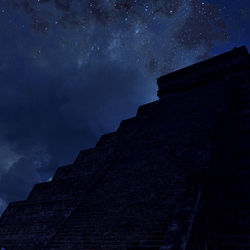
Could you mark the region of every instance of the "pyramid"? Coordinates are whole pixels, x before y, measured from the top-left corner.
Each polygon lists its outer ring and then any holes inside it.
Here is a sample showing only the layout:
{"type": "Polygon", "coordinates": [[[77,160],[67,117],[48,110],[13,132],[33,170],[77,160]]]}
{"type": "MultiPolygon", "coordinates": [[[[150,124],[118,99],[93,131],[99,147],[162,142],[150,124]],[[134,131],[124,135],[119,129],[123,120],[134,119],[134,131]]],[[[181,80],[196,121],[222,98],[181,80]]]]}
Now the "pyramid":
{"type": "Polygon", "coordinates": [[[153,250],[157,249],[184,250],[214,249],[225,250],[241,250],[250,249],[250,153],[250,82],[250,57],[245,47],[239,47],[220,55],[163,76],[157,79],[159,100],[140,106],[135,117],[122,121],[117,131],[102,136],[94,148],[81,151],[73,164],[58,168],[51,181],[37,184],[33,188],[26,200],[10,203],[0,219],[0,246],[7,250],[16,249],[56,249],[153,250]]]}

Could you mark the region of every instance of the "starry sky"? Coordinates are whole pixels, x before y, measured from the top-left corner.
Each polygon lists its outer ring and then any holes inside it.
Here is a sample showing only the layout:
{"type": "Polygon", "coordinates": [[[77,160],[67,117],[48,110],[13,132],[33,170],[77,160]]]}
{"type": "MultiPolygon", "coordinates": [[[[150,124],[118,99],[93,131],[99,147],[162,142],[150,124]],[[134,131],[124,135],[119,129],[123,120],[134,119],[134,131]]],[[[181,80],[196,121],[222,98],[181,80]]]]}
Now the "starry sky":
{"type": "Polygon", "coordinates": [[[245,45],[250,49],[250,0],[244,0],[96,0],[0,0],[0,214],[10,201],[25,199],[35,183],[50,180],[57,167],[72,163],[80,150],[94,146],[101,135],[116,130],[121,120],[134,116],[138,106],[157,99],[156,78],[162,75],[226,51],[238,46],[245,45]]]}

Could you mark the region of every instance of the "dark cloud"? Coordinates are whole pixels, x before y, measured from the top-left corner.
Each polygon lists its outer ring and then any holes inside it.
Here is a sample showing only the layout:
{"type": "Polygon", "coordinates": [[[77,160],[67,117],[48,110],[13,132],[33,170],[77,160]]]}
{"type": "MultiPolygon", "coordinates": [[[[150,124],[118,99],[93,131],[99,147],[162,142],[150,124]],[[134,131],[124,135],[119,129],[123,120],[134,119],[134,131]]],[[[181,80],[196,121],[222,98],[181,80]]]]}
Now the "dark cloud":
{"type": "Polygon", "coordinates": [[[5,200],[6,201],[12,200],[16,200],[20,199],[20,197],[24,198],[25,194],[29,192],[30,188],[34,183],[35,182],[41,180],[40,176],[36,170],[36,166],[32,160],[32,163],[30,157],[23,158],[25,157],[21,157],[18,161],[14,163],[8,171],[8,172],[2,175],[1,178],[1,184],[0,195],[1,199],[5,200]]]}

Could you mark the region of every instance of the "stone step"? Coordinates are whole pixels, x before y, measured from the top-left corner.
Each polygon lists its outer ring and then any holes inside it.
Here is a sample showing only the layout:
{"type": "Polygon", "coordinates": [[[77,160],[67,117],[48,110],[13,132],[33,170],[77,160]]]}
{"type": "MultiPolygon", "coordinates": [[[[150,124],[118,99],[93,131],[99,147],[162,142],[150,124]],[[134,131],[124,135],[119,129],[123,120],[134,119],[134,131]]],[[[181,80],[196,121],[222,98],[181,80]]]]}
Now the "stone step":
{"type": "Polygon", "coordinates": [[[59,224],[71,213],[72,207],[76,206],[75,201],[69,200],[62,200],[64,201],[35,202],[31,202],[27,201],[21,202],[10,203],[0,221],[0,226],[1,230],[11,230],[15,231],[21,227],[36,227],[36,225],[43,227],[47,225],[51,225],[51,226],[59,224]]]}
{"type": "MultiPolygon", "coordinates": [[[[133,132],[136,127],[137,127],[139,119],[136,117],[131,117],[133,118],[126,119],[121,122],[119,126],[117,131],[120,133],[122,132],[123,133],[127,131],[130,133],[133,132]]],[[[126,136],[126,134],[123,135],[126,136]]]]}
{"type": "Polygon", "coordinates": [[[236,119],[236,123],[240,122],[240,121],[244,122],[245,121],[249,121],[250,115],[250,101],[247,109],[247,106],[245,109],[241,109],[234,113],[234,118],[236,119]]]}
{"type": "Polygon", "coordinates": [[[64,244],[60,243],[59,242],[52,245],[49,245],[47,249],[73,249],[78,249],[79,245],[81,250],[93,250],[102,249],[109,250],[113,249],[118,250],[122,249],[131,250],[145,250],[143,249],[152,250],[158,250],[160,247],[162,243],[163,242],[160,242],[156,244],[139,244],[120,243],[112,242],[109,244],[108,244],[105,242],[100,242],[99,244],[94,242],[92,244],[83,242],[79,241],[81,242],[74,243],[74,247],[70,246],[66,246],[68,245],[66,241],[64,244]]]}
{"type": "Polygon", "coordinates": [[[77,158],[75,162],[77,164],[75,165],[93,164],[93,165],[102,160],[105,160],[108,155],[112,153],[117,149],[117,145],[118,145],[130,138],[130,135],[133,134],[135,128],[137,127],[139,119],[135,117],[134,117],[122,121],[117,131],[103,135],[99,140],[97,143],[95,148],[91,149],[91,152],[88,150],[81,151],[77,158]]]}
{"type": "MultiPolygon", "coordinates": [[[[103,232],[99,234],[96,233],[91,231],[87,232],[80,231],[76,232],[68,231],[63,232],[65,233],[61,233],[57,235],[54,238],[54,240],[64,238],[71,238],[79,236],[86,240],[96,238],[109,238],[105,236],[104,232],[103,232]]],[[[131,237],[134,235],[145,240],[149,240],[156,241],[162,240],[162,239],[164,235],[165,231],[162,231],[161,234],[157,235],[155,235],[152,233],[148,233],[148,235],[147,235],[144,233],[143,235],[142,232],[137,232],[131,231],[132,235],[128,236],[131,237]]],[[[127,231],[120,231],[118,232],[124,235],[128,235],[129,232],[127,231]]],[[[125,237],[125,236],[124,237],[120,235],[119,237],[121,238],[121,239],[125,237]]]]}
{"type": "Polygon", "coordinates": [[[147,117],[154,112],[155,108],[156,109],[159,102],[160,101],[156,101],[146,104],[140,106],[137,111],[136,117],[147,117]]]}
{"type": "Polygon", "coordinates": [[[244,95],[248,95],[250,92],[250,86],[249,81],[248,83],[242,84],[237,86],[234,91],[234,95],[237,97],[238,96],[244,95]]]}
{"type": "Polygon", "coordinates": [[[250,97],[248,96],[238,96],[233,102],[233,106],[235,110],[235,112],[237,112],[243,110],[247,110],[249,109],[250,101],[250,97]]]}
{"type": "Polygon", "coordinates": [[[240,112],[244,113],[247,113],[249,111],[250,107],[250,102],[246,102],[248,103],[243,103],[235,105],[234,104],[233,111],[232,113],[234,114],[235,113],[242,113],[240,112]]]}
{"type": "MultiPolygon", "coordinates": [[[[142,228],[138,228],[133,225],[128,226],[124,225],[114,225],[118,226],[119,230],[127,231],[131,230],[136,231],[137,229],[141,232],[146,232],[150,231],[153,236],[155,236],[159,235],[164,231],[168,228],[167,227],[165,224],[164,226],[157,224],[151,224],[149,225],[145,224],[144,223],[142,228]]],[[[80,230],[84,230],[82,229],[88,224],[89,231],[92,231],[90,230],[95,228],[93,227],[92,229],[90,221],[91,222],[92,221],[85,219],[87,220],[85,220],[80,221],[82,225],[79,225],[75,223],[72,223],[72,224],[67,221],[67,223],[66,227],[62,228],[61,233],[65,233],[66,231],[70,232],[74,230],[76,232],[80,230]]],[[[115,221],[116,218],[109,218],[111,219],[104,222],[106,223],[102,222],[101,224],[99,223],[101,230],[107,226],[110,221],[115,221]]]]}
{"type": "Polygon", "coordinates": [[[98,147],[110,145],[116,141],[117,138],[118,140],[119,134],[116,132],[112,132],[107,134],[102,135],[98,142],[97,141],[96,147],[98,147]]]}
{"type": "MultiPolygon", "coordinates": [[[[149,233],[150,231],[150,236],[154,238],[156,237],[158,240],[158,237],[162,235],[162,233],[166,231],[168,229],[165,227],[163,227],[156,225],[152,226],[147,228],[148,229],[142,228],[138,228],[138,230],[136,230],[132,228],[128,228],[120,226],[119,229],[121,231],[127,232],[132,231],[137,231],[143,233],[149,233]]],[[[63,235],[67,233],[73,233],[71,232],[78,233],[86,233],[91,232],[95,235],[95,230],[96,232],[97,234],[102,233],[102,231],[96,231],[96,230],[95,228],[88,225],[89,230],[87,231],[89,232],[82,232],[83,228],[84,229],[86,228],[83,226],[76,226],[70,227],[67,223],[67,227],[65,229],[65,227],[61,229],[60,235],[63,235]]],[[[100,224],[100,230],[105,230],[102,228],[106,228],[104,226],[100,224]]],[[[88,222],[90,221],[85,221],[88,222]]],[[[88,224],[90,224],[89,222],[88,224]]],[[[86,224],[87,226],[87,223],[86,224]]]]}
{"type": "Polygon", "coordinates": [[[250,91],[250,82],[248,81],[244,82],[246,83],[240,84],[239,83],[236,87],[236,91],[237,90],[236,94],[241,93],[239,94],[243,93],[244,94],[246,92],[250,91]]]}
{"type": "MultiPolygon", "coordinates": [[[[249,144],[250,138],[250,133],[243,131],[242,132],[238,134],[236,138],[234,139],[233,143],[232,147],[233,146],[234,153],[236,157],[242,155],[246,155],[249,151],[250,153],[250,142],[249,144]]],[[[240,159],[238,164],[240,164],[242,162],[240,159]]]]}
{"type": "Polygon", "coordinates": [[[73,199],[62,199],[64,200],[60,200],[42,201],[29,201],[25,200],[21,201],[11,202],[9,203],[8,208],[9,209],[5,210],[4,214],[8,215],[10,211],[16,212],[16,209],[24,209],[24,207],[31,206],[37,207],[39,210],[44,207],[42,206],[49,207],[53,208],[53,207],[55,204],[60,207],[61,206],[62,208],[65,204],[69,204],[73,202],[75,200],[73,199]]]}
{"type": "Polygon", "coordinates": [[[232,244],[228,243],[230,244],[222,244],[224,245],[219,244],[218,249],[221,250],[248,250],[250,249],[250,245],[248,244],[232,244]]]}
{"type": "Polygon", "coordinates": [[[91,174],[92,174],[94,170],[94,166],[93,164],[85,163],[86,164],[78,165],[73,165],[69,167],[66,168],[62,167],[60,168],[52,179],[51,183],[64,182],[70,182],[74,180],[75,181],[79,180],[83,181],[83,179],[88,179],[91,174]]]}
{"type": "Polygon", "coordinates": [[[235,98],[239,100],[242,99],[249,99],[250,90],[250,86],[247,87],[243,88],[245,89],[242,89],[236,93],[236,94],[235,98]]]}
{"type": "MultiPolygon", "coordinates": [[[[247,161],[242,161],[239,163],[237,163],[237,170],[236,168],[233,172],[235,173],[235,178],[238,178],[245,175],[249,177],[249,173],[250,159],[247,161]]],[[[247,154],[247,153],[248,152],[244,153],[247,154]]],[[[242,155],[241,153],[240,155],[242,155]]]]}
{"type": "Polygon", "coordinates": [[[220,246],[232,246],[237,247],[235,246],[242,247],[246,247],[246,246],[250,247],[250,235],[248,234],[222,234],[217,237],[217,241],[218,241],[220,246]]]}
{"type": "Polygon", "coordinates": [[[36,184],[33,188],[27,199],[28,200],[46,200],[50,199],[55,200],[68,199],[79,196],[77,195],[82,193],[83,191],[87,189],[89,181],[95,173],[95,168],[91,165],[86,165],[79,167],[74,165],[60,168],[60,170],[58,170],[58,174],[53,177],[52,181],[36,184]]]}
{"type": "Polygon", "coordinates": [[[245,103],[244,105],[236,107],[236,108],[233,114],[235,114],[234,118],[235,120],[235,125],[238,125],[240,127],[241,124],[238,122],[244,121],[248,121],[247,117],[248,119],[250,115],[250,101],[249,103],[245,103]]]}
{"type": "MultiPolygon", "coordinates": [[[[62,240],[72,244],[78,240],[76,239],[80,239],[82,243],[84,242],[86,246],[93,247],[93,243],[97,244],[95,249],[99,249],[100,246],[104,244],[107,246],[107,249],[112,249],[112,246],[117,244],[117,247],[121,245],[123,241],[130,245],[128,238],[126,238],[129,232],[132,234],[128,237],[136,236],[137,246],[141,246],[144,250],[146,246],[151,247],[155,247],[155,249],[159,249],[166,231],[167,227],[166,223],[159,222],[149,223],[143,224],[142,228],[135,229],[133,225],[128,225],[128,227],[125,225],[120,225],[118,230],[120,233],[118,242],[115,242],[113,238],[116,235],[105,235],[105,229],[103,232],[101,228],[105,228],[105,224],[106,225],[110,224],[110,221],[116,221],[116,217],[108,217],[108,218],[104,216],[101,224],[98,223],[100,231],[96,231],[95,227],[91,225],[90,221],[88,220],[89,216],[87,218],[83,218],[80,211],[77,209],[77,214],[73,213],[65,225],[52,239],[47,248],[53,248],[55,245],[64,247],[62,240]],[[92,245],[87,244],[92,241],[92,245]]],[[[132,237],[131,241],[136,240],[132,237]]],[[[91,218],[95,218],[92,215],[91,218]]]]}
{"type": "Polygon", "coordinates": [[[245,138],[249,139],[250,135],[250,122],[249,120],[249,124],[241,124],[240,126],[236,127],[235,126],[236,133],[235,131],[235,136],[233,138],[233,145],[232,145],[233,147],[236,141],[239,145],[241,144],[241,140],[245,138]]]}
{"type": "MultiPolygon", "coordinates": [[[[122,249],[131,250],[158,250],[160,246],[160,245],[155,246],[145,245],[141,245],[133,244],[135,245],[129,244],[114,244],[107,246],[100,244],[101,245],[91,244],[85,244],[81,245],[81,243],[77,244],[72,248],[73,247],[67,247],[66,249],[77,249],[78,245],[80,245],[82,250],[95,250],[99,249],[112,250],[118,250],[122,249]]],[[[67,245],[65,242],[65,245],[54,245],[49,247],[49,249],[60,249],[65,250],[65,247],[67,245]]]]}
{"type": "Polygon", "coordinates": [[[58,180],[67,179],[69,177],[73,177],[72,174],[73,170],[77,167],[76,166],[75,164],[69,164],[71,165],[64,166],[57,168],[57,169],[52,179],[53,183],[54,182],[58,180]]]}
{"type": "Polygon", "coordinates": [[[117,130],[117,131],[102,135],[96,145],[97,148],[102,147],[110,147],[110,145],[112,145],[116,143],[120,143],[122,141],[126,140],[126,138],[129,139],[129,134],[133,134],[134,130],[138,126],[140,121],[141,121],[141,117],[139,115],[138,117],[134,117],[123,120],[120,124],[117,130]],[[125,132],[127,131],[128,133],[125,132]]]}
{"type": "Polygon", "coordinates": [[[72,240],[75,238],[81,239],[82,241],[87,242],[98,242],[102,241],[104,242],[111,243],[116,241],[119,240],[119,242],[123,242],[127,240],[128,239],[130,239],[131,242],[137,240],[135,241],[145,244],[149,244],[147,243],[154,244],[158,244],[158,243],[163,241],[164,234],[160,237],[156,239],[151,239],[151,235],[141,235],[136,233],[138,232],[134,232],[133,235],[127,235],[129,234],[123,236],[119,235],[119,236],[114,235],[113,237],[108,237],[104,235],[93,236],[91,235],[87,236],[82,233],[74,234],[61,235],[55,238],[53,242],[53,244],[60,241],[65,240],[65,241],[72,240]]]}
{"type": "Polygon", "coordinates": [[[4,247],[7,250],[16,249],[25,250],[34,249],[34,240],[30,239],[24,239],[16,238],[18,239],[11,238],[13,239],[9,239],[1,240],[0,245],[0,247],[4,247]]]}
{"type": "Polygon", "coordinates": [[[247,149],[240,151],[236,152],[234,151],[232,155],[232,159],[234,159],[234,162],[237,162],[237,167],[239,170],[247,168],[249,168],[250,164],[250,147],[248,151],[247,149]]]}
{"type": "Polygon", "coordinates": [[[80,152],[77,157],[74,163],[76,165],[81,165],[83,161],[84,163],[88,161],[88,157],[92,154],[93,154],[94,148],[89,148],[91,149],[87,149],[80,151],[80,152]]]}
{"type": "MultiPolygon", "coordinates": [[[[61,180],[53,182],[36,184],[27,199],[27,200],[34,201],[45,201],[53,199],[54,200],[58,200],[69,199],[79,194],[84,190],[85,186],[81,184],[80,180],[81,180],[79,176],[79,179],[71,178],[61,180]]],[[[84,179],[82,179],[82,183],[84,183],[84,179]]],[[[87,183],[86,180],[85,183],[87,183]]]]}
{"type": "Polygon", "coordinates": [[[109,154],[109,153],[113,151],[113,147],[111,147],[107,145],[106,147],[102,146],[103,147],[97,147],[93,148],[91,154],[90,154],[87,156],[79,154],[78,160],[76,161],[75,162],[76,168],[85,168],[89,166],[96,165],[97,163],[105,160],[109,154]]]}
{"type": "MultiPolygon", "coordinates": [[[[157,246],[161,245],[163,241],[163,236],[161,239],[157,240],[153,240],[147,239],[147,236],[141,237],[140,235],[134,234],[133,237],[129,236],[127,236],[131,238],[122,237],[114,238],[116,237],[112,238],[99,237],[95,237],[83,238],[80,234],[78,237],[74,237],[76,235],[71,235],[76,239],[77,239],[86,244],[99,244],[99,246],[102,244],[113,246],[111,245],[121,245],[126,244],[126,243],[130,245],[134,244],[142,246],[157,246]]],[[[58,245],[57,246],[65,244],[63,243],[68,241],[74,239],[68,235],[68,237],[59,237],[49,244],[50,248],[52,246],[58,245]]]]}

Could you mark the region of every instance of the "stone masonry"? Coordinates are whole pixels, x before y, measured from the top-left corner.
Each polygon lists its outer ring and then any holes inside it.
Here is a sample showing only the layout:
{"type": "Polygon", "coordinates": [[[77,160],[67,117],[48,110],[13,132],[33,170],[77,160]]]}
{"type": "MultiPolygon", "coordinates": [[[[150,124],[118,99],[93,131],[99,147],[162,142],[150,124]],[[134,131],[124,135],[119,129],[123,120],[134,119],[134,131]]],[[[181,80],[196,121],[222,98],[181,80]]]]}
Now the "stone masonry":
{"type": "Polygon", "coordinates": [[[245,250],[250,249],[250,153],[250,57],[245,47],[240,47],[228,52],[161,77],[157,79],[159,100],[139,107],[135,117],[122,121],[117,131],[102,136],[94,148],[81,151],[73,164],[58,168],[51,182],[36,184],[26,200],[10,203],[0,219],[0,246],[7,250],[52,249],[156,250],[245,250]]]}

